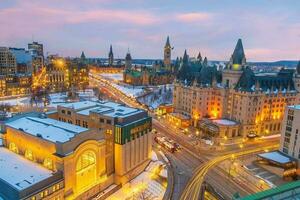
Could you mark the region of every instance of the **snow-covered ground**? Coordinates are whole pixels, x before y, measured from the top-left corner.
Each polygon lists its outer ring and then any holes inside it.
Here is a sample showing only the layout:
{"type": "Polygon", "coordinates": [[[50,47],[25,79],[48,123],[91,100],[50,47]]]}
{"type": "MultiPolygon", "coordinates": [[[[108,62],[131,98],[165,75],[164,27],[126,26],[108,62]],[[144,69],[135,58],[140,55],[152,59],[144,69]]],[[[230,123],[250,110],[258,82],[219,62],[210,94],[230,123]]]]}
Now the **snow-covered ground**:
{"type": "Polygon", "coordinates": [[[121,91],[128,96],[133,97],[138,97],[144,94],[144,90],[143,87],[137,86],[129,86],[112,83],[113,87],[114,87],[119,90],[121,91]]]}
{"type": "Polygon", "coordinates": [[[160,86],[157,87],[159,88],[154,89],[154,91],[148,95],[138,98],[138,101],[146,105],[150,108],[152,109],[156,109],[159,105],[163,104],[167,104],[172,103],[173,91],[173,86],[171,85],[165,85],[167,86],[162,85],[160,86]]]}
{"type": "Polygon", "coordinates": [[[118,200],[122,199],[127,200],[131,200],[135,199],[137,200],[148,199],[159,200],[163,199],[164,194],[166,190],[166,188],[158,181],[154,178],[157,174],[155,173],[158,173],[158,175],[163,174],[161,175],[166,176],[166,169],[164,168],[158,172],[159,167],[164,165],[162,162],[157,159],[157,155],[153,152],[152,153],[152,160],[149,165],[145,170],[145,171],[135,178],[128,183],[122,186],[122,188],[107,198],[109,200],[118,200]]]}
{"type": "MultiPolygon", "coordinates": [[[[0,100],[0,105],[7,105],[14,106],[18,105],[23,106],[30,105],[30,96],[26,97],[24,97],[11,99],[7,100],[0,100]]],[[[55,107],[60,104],[63,103],[67,102],[67,96],[66,92],[62,92],[64,93],[54,93],[50,94],[50,104],[46,106],[49,107],[55,107]]],[[[86,89],[85,91],[81,91],[77,92],[79,96],[80,99],[91,100],[97,100],[92,89],[86,89]]],[[[41,103],[36,106],[43,106],[43,103],[41,103]]]]}
{"type": "Polygon", "coordinates": [[[123,81],[123,74],[121,73],[117,73],[113,74],[111,73],[107,73],[105,74],[101,74],[101,76],[102,76],[115,81],[123,81]]]}

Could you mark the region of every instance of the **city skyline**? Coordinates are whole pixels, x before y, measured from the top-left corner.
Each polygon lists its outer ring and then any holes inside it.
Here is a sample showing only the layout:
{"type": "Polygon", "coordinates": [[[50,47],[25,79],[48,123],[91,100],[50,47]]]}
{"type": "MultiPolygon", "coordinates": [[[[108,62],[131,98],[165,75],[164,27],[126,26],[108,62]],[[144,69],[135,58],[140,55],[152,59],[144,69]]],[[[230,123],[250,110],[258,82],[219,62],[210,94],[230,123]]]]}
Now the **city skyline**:
{"type": "Polygon", "coordinates": [[[35,40],[43,43],[45,47],[45,52],[58,53],[63,56],[79,56],[83,50],[87,57],[107,57],[110,44],[113,44],[115,58],[124,58],[129,47],[133,58],[161,58],[162,53],[166,38],[169,34],[171,44],[174,48],[172,59],[183,55],[184,49],[187,49],[190,56],[196,56],[199,51],[210,60],[228,60],[237,39],[242,37],[248,61],[299,60],[299,51],[297,45],[300,41],[300,30],[299,15],[297,15],[297,6],[300,2],[292,1],[246,1],[240,2],[232,0],[221,3],[214,1],[191,1],[187,2],[157,1],[137,1],[117,0],[113,1],[97,0],[72,1],[72,5],[66,1],[42,1],[30,0],[25,2],[17,0],[11,1],[4,0],[0,5],[0,21],[7,29],[0,34],[1,46],[26,47],[28,42],[35,40]]]}

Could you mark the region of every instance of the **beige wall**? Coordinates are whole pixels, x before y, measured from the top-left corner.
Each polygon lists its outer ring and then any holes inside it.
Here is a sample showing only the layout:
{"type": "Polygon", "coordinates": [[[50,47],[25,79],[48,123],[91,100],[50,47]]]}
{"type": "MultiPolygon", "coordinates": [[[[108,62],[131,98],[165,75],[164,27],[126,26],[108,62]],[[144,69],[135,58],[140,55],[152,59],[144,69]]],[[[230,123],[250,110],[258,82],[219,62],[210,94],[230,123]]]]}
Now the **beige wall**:
{"type": "Polygon", "coordinates": [[[187,114],[195,120],[199,120],[206,116],[217,118],[226,118],[237,121],[241,123],[241,130],[244,137],[250,132],[254,132],[259,135],[277,134],[280,133],[280,125],[283,118],[284,110],[286,105],[294,105],[299,103],[299,94],[294,92],[281,93],[275,94],[267,94],[264,92],[246,92],[236,91],[233,89],[226,89],[215,87],[204,88],[193,86],[187,87],[177,83],[175,85],[173,103],[176,112],[187,114]]]}

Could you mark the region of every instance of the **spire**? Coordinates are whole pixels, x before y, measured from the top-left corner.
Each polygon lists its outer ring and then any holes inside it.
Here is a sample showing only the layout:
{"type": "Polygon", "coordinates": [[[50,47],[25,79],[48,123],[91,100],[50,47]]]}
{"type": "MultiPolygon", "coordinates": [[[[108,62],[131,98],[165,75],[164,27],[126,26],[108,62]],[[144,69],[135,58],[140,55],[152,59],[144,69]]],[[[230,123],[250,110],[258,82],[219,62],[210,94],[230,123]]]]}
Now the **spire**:
{"type": "Polygon", "coordinates": [[[167,38],[166,42],[165,47],[171,47],[169,39],[169,36],[167,36],[167,38]]]}
{"type": "Polygon", "coordinates": [[[203,65],[206,66],[208,65],[208,61],[206,56],[203,61],[203,65]]]}
{"type": "Polygon", "coordinates": [[[108,57],[108,61],[109,65],[113,65],[114,59],[112,47],[112,45],[110,45],[110,49],[108,57]]]}
{"type": "Polygon", "coordinates": [[[112,55],[113,54],[112,45],[110,45],[110,48],[109,55],[112,55]]]}
{"type": "Polygon", "coordinates": [[[297,68],[297,74],[300,74],[300,59],[298,63],[296,70],[297,68]]]}
{"type": "Polygon", "coordinates": [[[129,49],[128,50],[128,51],[126,55],[125,60],[132,60],[131,55],[129,49]]]}
{"type": "Polygon", "coordinates": [[[188,57],[186,49],[185,49],[183,57],[183,62],[188,62],[188,57]]]}
{"type": "Polygon", "coordinates": [[[85,58],[86,60],[86,57],[84,53],[84,51],[82,51],[80,58],[84,60],[85,58]]]}
{"type": "Polygon", "coordinates": [[[202,57],[200,52],[199,51],[197,58],[198,61],[202,61],[202,57]]]}
{"type": "Polygon", "coordinates": [[[231,64],[235,64],[242,65],[246,64],[246,59],[243,46],[242,41],[241,39],[238,39],[238,41],[236,45],[233,53],[231,57],[231,64]]]}

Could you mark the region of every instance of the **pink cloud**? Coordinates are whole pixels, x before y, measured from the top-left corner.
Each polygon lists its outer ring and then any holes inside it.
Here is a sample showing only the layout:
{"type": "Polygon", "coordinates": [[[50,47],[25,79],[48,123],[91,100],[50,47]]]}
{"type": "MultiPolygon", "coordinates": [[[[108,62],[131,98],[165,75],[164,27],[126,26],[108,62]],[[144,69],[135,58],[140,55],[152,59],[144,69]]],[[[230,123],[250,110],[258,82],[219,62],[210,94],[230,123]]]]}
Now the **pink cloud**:
{"type": "Polygon", "coordinates": [[[176,17],[177,20],[183,22],[191,23],[196,22],[208,20],[212,18],[212,14],[199,12],[192,12],[190,13],[178,14],[176,17]]]}

